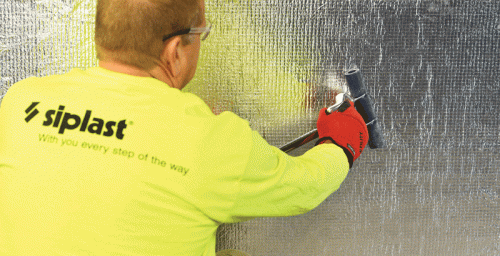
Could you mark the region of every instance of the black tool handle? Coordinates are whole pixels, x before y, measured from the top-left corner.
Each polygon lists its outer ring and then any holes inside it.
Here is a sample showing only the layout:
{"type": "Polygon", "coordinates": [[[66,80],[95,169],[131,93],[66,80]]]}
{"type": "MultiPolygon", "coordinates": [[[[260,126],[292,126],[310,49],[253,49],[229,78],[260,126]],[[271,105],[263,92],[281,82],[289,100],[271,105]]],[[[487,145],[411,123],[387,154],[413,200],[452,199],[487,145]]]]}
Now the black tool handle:
{"type": "Polygon", "coordinates": [[[287,153],[311,141],[318,138],[318,133],[317,129],[314,129],[309,132],[290,142],[279,148],[284,152],[287,153]]]}
{"type": "Polygon", "coordinates": [[[371,97],[368,93],[364,84],[363,78],[361,73],[359,69],[355,68],[355,69],[348,70],[345,74],[346,80],[349,87],[350,92],[351,96],[355,100],[354,104],[356,109],[360,114],[363,118],[367,126],[369,135],[369,139],[368,143],[371,149],[381,148],[385,147],[385,141],[381,127],[376,114],[373,107],[374,106],[373,101],[371,97]]]}

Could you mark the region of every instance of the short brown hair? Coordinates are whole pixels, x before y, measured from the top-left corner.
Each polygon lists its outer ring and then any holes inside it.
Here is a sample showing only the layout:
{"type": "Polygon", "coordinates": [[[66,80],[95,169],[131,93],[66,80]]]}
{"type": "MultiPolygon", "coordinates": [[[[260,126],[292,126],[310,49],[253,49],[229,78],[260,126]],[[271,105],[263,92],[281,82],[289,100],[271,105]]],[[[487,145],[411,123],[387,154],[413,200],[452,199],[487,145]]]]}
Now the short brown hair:
{"type": "MultiPolygon", "coordinates": [[[[159,59],[164,45],[162,39],[164,36],[177,31],[199,25],[204,21],[200,12],[200,0],[98,0],[96,9],[95,38],[97,58],[102,60],[108,58],[127,64],[132,65],[149,70],[156,65],[155,61],[159,59]]],[[[187,43],[185,38],[182,43],[187,43]]]]}

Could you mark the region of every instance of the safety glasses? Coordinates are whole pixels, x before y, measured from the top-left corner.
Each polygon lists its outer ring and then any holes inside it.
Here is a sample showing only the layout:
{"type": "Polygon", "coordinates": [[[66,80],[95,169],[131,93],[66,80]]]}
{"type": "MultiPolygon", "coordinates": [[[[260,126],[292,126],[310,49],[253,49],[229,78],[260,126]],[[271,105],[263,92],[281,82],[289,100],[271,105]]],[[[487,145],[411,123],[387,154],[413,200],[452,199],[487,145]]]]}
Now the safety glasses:
{"type": "Polygon", "coordinates": [[[190,28],[178,31],[170,34],[163,37],[163,42],[164,42],[173,37],[186,34],[200,34],[200,39],[203,41],[207,38],[210,33],[212,27],[212,23],[208,20],[207,21],[207,26],[202,28],[190,28]]]}

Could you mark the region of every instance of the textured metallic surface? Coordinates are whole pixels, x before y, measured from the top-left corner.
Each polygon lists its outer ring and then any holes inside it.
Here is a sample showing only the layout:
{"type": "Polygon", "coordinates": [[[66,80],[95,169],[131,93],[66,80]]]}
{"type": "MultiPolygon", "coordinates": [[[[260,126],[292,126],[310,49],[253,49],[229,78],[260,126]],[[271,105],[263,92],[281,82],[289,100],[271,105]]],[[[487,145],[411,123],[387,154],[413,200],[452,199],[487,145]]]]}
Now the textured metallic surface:
{"type": "MultiPolygon", "coordinates": [[[[375,150],[367,149],[356,163],[341,188],[313,211],[297,217],[257,219],[243,223],[221,226],[218,233],[218,249],[239,249],[254,255],[500,255],[500,119],[498,113],[500,102],[500,2],[495,0],[280,0],[250,1],[207,0],[207,16],[214,24],[214,30],[202,47],[202,58],[196,77],[186,90],[197,94],[205,100],[216,113],[229,109],[248,120],[253,128],[259,131],[270,144],[280,146],[314,128],[318,109],[332,104],[335,88],[345,86],[341,72],[355,65],[361,69],[367,86],[376,103],[375,108],[381,122],[388,148],[375,150]]],[[[73,67],[85,68],[96,65],[92,41],[94,1],[14,1],[0,0],[0,96],[13,83],[29,76],[62,73],[73,67]]],[[[293,154],[301,154],[308,145],[293,154]]]]}

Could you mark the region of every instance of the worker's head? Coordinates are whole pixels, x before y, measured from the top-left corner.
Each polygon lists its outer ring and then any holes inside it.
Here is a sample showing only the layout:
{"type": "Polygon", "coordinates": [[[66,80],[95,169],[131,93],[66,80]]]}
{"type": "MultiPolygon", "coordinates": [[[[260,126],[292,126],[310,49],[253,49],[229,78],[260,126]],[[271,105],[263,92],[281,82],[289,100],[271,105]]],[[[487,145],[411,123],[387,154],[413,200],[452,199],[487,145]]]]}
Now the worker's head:
{"type": "Polygon", "coordinates": [[[175,76],[183,86],[191,80],[196,70],[200,46],[200,34],[196,33],[176,35],[180,31],[185,31],[186,29],[204,27],[206,23],[205,19],[204,0],[98,0],[96,17],[95,34],[97,57],[100,61],[112,61],[134,66],[147,71],[160,68],[164,72],[170,76],[175,76]],[[175,35],[166,39],[166,35],[175,35]]]}

